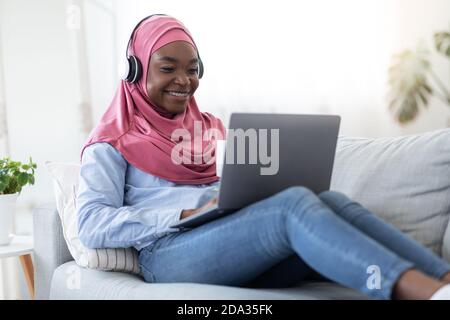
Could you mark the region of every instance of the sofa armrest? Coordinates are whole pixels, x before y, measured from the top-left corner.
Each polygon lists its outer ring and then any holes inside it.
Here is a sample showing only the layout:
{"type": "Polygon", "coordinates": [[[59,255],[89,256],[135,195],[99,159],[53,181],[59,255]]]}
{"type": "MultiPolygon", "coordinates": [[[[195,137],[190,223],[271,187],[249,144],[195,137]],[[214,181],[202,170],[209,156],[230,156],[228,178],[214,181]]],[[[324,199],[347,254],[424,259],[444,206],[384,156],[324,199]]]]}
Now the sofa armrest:
{"type": "Polygon", "coordinates": [[[48,299],[49,297],[51,282],[54,270],[59,266],[73,259],[68,249],[64,238],[60,219],[54,203],[39,205],[33,211],[34,258],[35,272],[35,295],[36,299],[48,299]]]}
{"type": "Polygon", "coordinates": [[[446,229],[443,240],[442,251],[442,256],[446,261],[450,262],[450,222],[449,222],[446,229]]]}

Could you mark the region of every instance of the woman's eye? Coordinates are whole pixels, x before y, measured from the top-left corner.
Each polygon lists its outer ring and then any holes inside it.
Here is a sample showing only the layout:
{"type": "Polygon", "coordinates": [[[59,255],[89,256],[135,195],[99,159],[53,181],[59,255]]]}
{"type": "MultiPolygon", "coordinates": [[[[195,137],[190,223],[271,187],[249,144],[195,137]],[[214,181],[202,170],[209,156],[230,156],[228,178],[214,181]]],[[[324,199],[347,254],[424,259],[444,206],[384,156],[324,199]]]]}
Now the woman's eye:
{"type": "Polygon", "coordinates": [[[189,73],[192,74],[197,74],[198,72],[198,68],[191,68],[193,69],[189,69],[189,73]]]}
{"type": "Polygon", "coordinates": [[[164,72],[165,72],[169,73],[167,72],[171,72],[175,69],[171,67],[162,67],[160,70],[164,72]]]}

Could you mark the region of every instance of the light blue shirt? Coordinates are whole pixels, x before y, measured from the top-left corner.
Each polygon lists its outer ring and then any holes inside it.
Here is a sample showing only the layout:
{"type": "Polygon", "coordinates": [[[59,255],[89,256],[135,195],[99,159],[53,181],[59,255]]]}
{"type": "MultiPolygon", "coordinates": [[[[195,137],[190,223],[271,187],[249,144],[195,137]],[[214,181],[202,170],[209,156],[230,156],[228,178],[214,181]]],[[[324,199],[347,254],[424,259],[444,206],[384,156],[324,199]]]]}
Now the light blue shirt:
{"type": "Polygon", "coordinates": [[[138,250],[147,246],[162,236],[179,230],[168,227],[180,219],[181,210],[198,208],[217,195],[219,182],[206,185],[180,185],[152,175],[138,169],[126,161],[122,155],[113,147],[107,143],[95,143],[85,149],[83,153],[76,204],[77,210],[79,239],[87,248],[121,248],[134,247],[138,250]]]}

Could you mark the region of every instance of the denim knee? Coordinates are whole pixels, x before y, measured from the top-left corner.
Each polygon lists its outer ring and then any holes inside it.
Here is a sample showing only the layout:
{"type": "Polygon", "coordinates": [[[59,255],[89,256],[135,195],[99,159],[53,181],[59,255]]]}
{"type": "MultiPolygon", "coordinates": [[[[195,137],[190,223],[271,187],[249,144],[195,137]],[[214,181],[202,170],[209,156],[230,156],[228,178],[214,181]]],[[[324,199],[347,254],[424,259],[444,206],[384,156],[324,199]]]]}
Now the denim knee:
{"type": "Polygon", "coordinates": [[[269,198],[269,201],[273,201],[284,208],[290,209],[296,206],[299,202],[303,202],[306,199],[312,199],[312,198],[316,199],[318,197],[311,190],[305,187],[301,186],[292,186],[281,191],[269,198]]]}
{"type": "Polygon", "coordinates": [[[293,199],[297,200],[307,196],[315,195],[314,194],[311,190],[303,186],[291,186],[277,193],[274,197],[285,200],[293,199]]]}
{"type": "Polygon", "coordinates": [[[340,210],[347,205],[354,202],[354,201],[349,198],[348,196],[343,193],[335,191],[325,191],[321,193],[320,193],[318,197],[326,204],[331,208],[338,211],[340,210]]]}

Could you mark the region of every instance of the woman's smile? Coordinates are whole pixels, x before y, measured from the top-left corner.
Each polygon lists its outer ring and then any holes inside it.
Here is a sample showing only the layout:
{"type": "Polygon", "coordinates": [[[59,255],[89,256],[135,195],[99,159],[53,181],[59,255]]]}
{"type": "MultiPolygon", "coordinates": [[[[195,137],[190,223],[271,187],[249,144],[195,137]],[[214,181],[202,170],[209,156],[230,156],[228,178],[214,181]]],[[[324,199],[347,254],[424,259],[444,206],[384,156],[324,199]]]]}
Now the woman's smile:
{"type": "Polygon", "coordinates": [[[166,91],[164,92],[172,98],[179,101],[184,101],[191,97],[188,91],[174,91],[170,90],[172,91],[166,91]]]}

